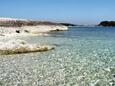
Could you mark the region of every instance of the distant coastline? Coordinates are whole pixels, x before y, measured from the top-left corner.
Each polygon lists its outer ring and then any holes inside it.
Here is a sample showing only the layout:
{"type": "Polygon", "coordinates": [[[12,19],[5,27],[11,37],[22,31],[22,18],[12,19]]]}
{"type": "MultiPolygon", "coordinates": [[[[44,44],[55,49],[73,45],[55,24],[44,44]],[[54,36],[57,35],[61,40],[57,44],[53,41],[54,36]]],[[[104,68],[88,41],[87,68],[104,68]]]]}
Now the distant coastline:
{"type": "Polygon", "coordinates": [[[99,26],[115,26],[115,21],[103,21],[101,22],[99,22],[101,23],[97,25],[99,26]]]}

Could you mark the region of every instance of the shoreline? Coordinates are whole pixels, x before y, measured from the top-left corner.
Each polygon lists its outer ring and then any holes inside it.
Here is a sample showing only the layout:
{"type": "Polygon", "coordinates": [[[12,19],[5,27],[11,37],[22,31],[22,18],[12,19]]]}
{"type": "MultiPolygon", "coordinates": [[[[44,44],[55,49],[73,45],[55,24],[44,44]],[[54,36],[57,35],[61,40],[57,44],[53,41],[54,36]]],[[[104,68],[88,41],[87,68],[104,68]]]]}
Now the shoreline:
{"type": "Polygon", "coordinates": [[[34,36],[39,35],[37,36],[42,35],[47,35],[47,32],[54,31],[61,31],[68,30],[68,27],[66,26],[60,25],[62,26],[58,25],[60,26],[56,25],[38,25],[36,26],[30,26],[16,27],[0,27],[0,36],[5,37],[6,36],[7,37],[18,36],[22,35],[20,36],[30,36],[28,35],[32,36],[33,35],[34,36]]]}
{"type": "Polygon", "coordinates": [[[42,34],[45,33],[52,31],[61,31],[68,30],[68,26],[58,23],[47,21],[39,21],[24,19],[7,18],[0,18],[0,35],[3,36],[20,36],[20,34],[23,35],[28,35],[26,36],[31,35],[40,35],[38,34],[42,35],[40,34],[44,35],[42,34]]]}
{"type": "Polygon", "coordinates": [[[6,26],[0,26],[0,41],[1,39],[0,44],[0,53],[2,53],[6,55],[9,54],[17,54],[24,53],[39,52],[43,52],[48,51],[54,49],[53,45],[50,46],[49,44],[43,45],[36,45],[39,43],[31,44],[24,42],[24,44],[21,43],[26,40],[19,40],[21,39],[20,37],[25,37],[25,36],[29,37],[30,36],[45,36],[49,35],[46,33],[53,31],[63,31],[68,30],[68,27],[66,26],[54,23],[48,23],[50,22],[42,23],[41,22],[39,23],[40,22],[35,21],[35,22],[31,21],[36,24],[36,22],[38,23],[38,25],[31,25],[33,26],[25,25],[29,23],[30,25],[30,21],[23,20],[25,21],[17,20],[2,20],[4,21],[0,21],[0,25],[3,24],[3,25],[5,24],[6,26]],[[21,22],[23,24],[20,26],[15,26],[15,24],[18,25],[20,25],[21,22]],[[7,41],[6,42],[2,42],[2,40],[6,40],[7,38],[7,41]],[[9,24],[10,25],[11,23],[11,26],[7,26],[7,24],[9,24]],[[17,39],[13,39],[16,37],[20,38],[17,39]],[[13,27],[12,26],[13,23],[15,23],[13,27]]]}

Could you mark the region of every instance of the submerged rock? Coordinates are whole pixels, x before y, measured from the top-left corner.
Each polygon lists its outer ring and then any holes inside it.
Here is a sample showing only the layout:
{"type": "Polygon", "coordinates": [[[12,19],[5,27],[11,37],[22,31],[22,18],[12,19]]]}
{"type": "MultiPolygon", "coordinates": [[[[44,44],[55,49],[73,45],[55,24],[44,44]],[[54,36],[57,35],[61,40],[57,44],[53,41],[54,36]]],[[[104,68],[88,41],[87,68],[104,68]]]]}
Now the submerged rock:
{"type": "Polygon", "coordinates": [[[42,52],[54,49],[54,47],[53,46],[45,45],[31,44],[28,43],[22,40],[17,40],[15,41],[10,41],[6,43],[2,42],[0,44],[0,54],[4,55],[11,54],[16,54],[23,53],[36,52],[42,52]]]}

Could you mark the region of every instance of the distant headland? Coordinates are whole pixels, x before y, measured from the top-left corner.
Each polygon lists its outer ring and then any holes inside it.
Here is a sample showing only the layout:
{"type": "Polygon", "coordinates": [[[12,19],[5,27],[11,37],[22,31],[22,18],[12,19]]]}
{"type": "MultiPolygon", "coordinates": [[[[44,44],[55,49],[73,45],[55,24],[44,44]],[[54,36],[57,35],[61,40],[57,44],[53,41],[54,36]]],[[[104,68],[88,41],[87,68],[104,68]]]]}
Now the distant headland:
{"type": "Polygon", "coordinates": [[[104,21],[100,22],[101,23],[97,26],[115,26],[115,21],[104,21]]]}

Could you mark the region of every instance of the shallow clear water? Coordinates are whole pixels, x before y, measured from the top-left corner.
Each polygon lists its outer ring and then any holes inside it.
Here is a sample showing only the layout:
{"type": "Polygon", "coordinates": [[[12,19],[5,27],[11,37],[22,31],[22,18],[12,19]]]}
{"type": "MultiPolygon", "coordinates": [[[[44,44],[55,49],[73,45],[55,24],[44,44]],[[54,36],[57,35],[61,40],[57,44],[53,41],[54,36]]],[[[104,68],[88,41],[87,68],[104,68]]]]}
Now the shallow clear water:
{"type": "MultiPolygon", "coordinates": [[[[31,43],[36,43],[54,45],[56,46],[55,49],[47,52],[37,53],[20,54],[12,55],[1,55],[0,58],[0,85],[6,85],[11,86],[16,85],[23,86],[21,85],[28,86],[114,86],[115,84],[115,32],[115,28],[113,27],[84,27],[80,28],[72,27],[67,31],[57,32],[53,32],[49,33],[49,36],[24,37],[12,38],[15,39],[22,39],[27,41],[31,43]]],[[[5,40],[0,40],[3,41],[7,41],[5,40]]]]}

